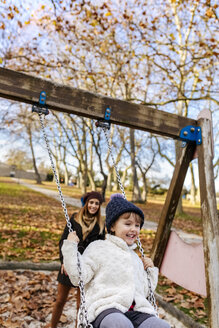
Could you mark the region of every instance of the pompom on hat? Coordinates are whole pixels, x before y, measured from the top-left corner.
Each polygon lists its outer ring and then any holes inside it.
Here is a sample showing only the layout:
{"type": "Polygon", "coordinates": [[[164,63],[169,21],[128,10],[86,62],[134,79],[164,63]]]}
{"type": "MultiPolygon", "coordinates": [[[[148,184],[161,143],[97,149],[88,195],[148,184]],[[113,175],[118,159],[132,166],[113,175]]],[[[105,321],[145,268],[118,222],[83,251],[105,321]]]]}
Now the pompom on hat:
{"type": "Polygon", "coordinates": [[[144,214],[141,209],[137,207],[137,206],[130,202],[125,199],[124,198],[122,194],[112,194],[109,202],[106,207],[106,223],[107,231],[110,232],[111,227],[114,222],[123,214],[129,212],[133,212],[139,215],[141,219],[141,223],[140,227],[142,227],[144,222],[144,214]]]}
{"type": "Polygon", "coordinates": [[[88,201],[91,199],[98,199],[100,203],[100,206],[103,202],[103,198],[101,194],[99,192],[95,191],[90,191],[92,192],[87,192],[86,194],[82,196],[81,200],[82,204],[83,207],[86,203],[88,201]]]}

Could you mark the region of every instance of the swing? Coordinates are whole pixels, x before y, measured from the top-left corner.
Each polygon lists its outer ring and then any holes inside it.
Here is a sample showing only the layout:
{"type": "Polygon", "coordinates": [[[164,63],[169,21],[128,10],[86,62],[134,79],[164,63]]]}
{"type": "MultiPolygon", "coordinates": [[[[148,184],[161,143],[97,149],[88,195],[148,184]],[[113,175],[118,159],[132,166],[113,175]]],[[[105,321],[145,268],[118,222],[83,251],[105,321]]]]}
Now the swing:
{"type": "MultiPolygon", "coordinates": [[[[38,112],[41,128],[50,160],[51,166],[55,179],[58,190],[66,221],[69,232],[73,232],[67,210],[66,205],[56,171],[51,151],[49,147],[49,142],[47,137],[43,120],[42,115],[44,115],[44,119],[49,113],[48,109],[46,105],[46,92],[42,91],[39,98],[39,104],[32,105],[32,112],[38,112]]],[[[78,325],[76,317],[76,324],[78,328],[92,328],[93,326],[89,323],[87,314],[85,298],[84,284],[82,278],[82,273],[80,259],[80,255],[77,251],[77,264],[79,276],[79,281],[78,283],[79,289],[77,292],[77,309],[79,312],[78,316],[79,320],[78,325]],[[80,292],[80,306],[78,310],[78,308],[79,290],[80,292]]],[[[97,121],[96,124],[97,127],[101,127],[104,133],[107,143],[107,144],[115,170],[118,182],[124,199],[126,199],[124,188],[122,184],[120,176],[114,159],[107,132],[110,128],[110,119],[111,109],[108,107],[106,110],[104,120],[102,121],[97,121]]],[[[147,299],[151,303],[155,311],[157,317],[158,315],[157,305],[154,294],[152,290],[151,283],[148,272],[146,269],[149,289],[149,295],[147,299]]],[[[139,237],[138,236],[137,242],[141,256],[144,257],[144,251],[141,244],[139,237]]]]}

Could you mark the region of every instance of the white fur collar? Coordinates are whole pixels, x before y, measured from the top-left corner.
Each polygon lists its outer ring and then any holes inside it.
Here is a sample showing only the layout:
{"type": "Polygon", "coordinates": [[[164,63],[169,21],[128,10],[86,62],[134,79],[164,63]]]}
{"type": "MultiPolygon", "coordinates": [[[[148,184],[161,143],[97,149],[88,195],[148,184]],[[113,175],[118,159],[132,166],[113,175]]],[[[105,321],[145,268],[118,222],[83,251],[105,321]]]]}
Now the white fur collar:
{"type": "Polygon", "coordinates": [[[134,249],[138,246],[134,243],[133,245],[129,246],[127,244],[122,238],[109,234],[107,234],[106,237],[106,239],[120,247],[126,250],[130,249],[134,249]]]}

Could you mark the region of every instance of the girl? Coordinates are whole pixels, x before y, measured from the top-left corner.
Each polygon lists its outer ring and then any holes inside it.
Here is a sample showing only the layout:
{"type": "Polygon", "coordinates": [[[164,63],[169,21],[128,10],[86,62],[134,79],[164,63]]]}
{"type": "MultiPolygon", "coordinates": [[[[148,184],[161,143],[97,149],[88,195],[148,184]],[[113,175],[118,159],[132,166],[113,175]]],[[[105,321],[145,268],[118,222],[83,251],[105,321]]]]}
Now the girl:
{"type": "MultiPolygon", "coordinates": [[[[82,254],[87,246],[92,242],[98,239],[105,239],[105,228],[100,213],[100,207],[103,201],[102,197],[100,193],[95,191],[92,191],[85,194],[82,198],[82,204],[83,206],[78,213],[74,213],[70,220],[72,228],[77,233],[78,239],[78,251],[82,254]]],[[[65,270],[63,263],[63,257],[61,249],[63,244],[64,240],[66,240],[69,234],[69,230],[66,224],[66,226],[63,233],[59,243],[60,259],[61,263],[61,267],[59,271],[57,279],[58,281],[58,289],[57,298],[53,310],[51,322],[51,326],[49,325],[45,327],[56,328],[58,323],[68,296],[71,287],[74,287],[69,278],[65,270]]]]}
{"type": "MultiPolygon", "coordinates": [[[[88,246],[81,258],[81,264],[86,293],[86,305],[88,313],[88,318],[94,328],[171,328],[167,322],[156,317],[154,308],[146,298],[149,292],[147,276],[145,269],[148,268],[152,289],[154,290],[156,286],[158,278],[158,269],[154,267],[151,259],[145,257],[142,261],[134,251],[136,239],[144,222],[144,214],[138,207],[124,199],[124,198],[115,194],[106,207],[106,225],[108,233],[104,241],[96,241],[88,246]]],[[[62,249],[65,267],[73,284],[77,284],[78,280],[77,267],[77,245],[79,240],[75,232],[72,232],[64,242],[62,249]]]]}

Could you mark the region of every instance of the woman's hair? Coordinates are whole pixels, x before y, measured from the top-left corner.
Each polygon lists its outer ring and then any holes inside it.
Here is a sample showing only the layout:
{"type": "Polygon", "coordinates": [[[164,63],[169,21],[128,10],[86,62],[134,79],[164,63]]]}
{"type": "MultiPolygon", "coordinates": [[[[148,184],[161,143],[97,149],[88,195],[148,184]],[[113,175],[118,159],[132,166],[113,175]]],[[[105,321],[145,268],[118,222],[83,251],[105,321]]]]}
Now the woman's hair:
{"type": "MultiPolygon", "coordinates": [[[[141,224],[142,220],[140,216],[137,213],[133,212],[128,212],[124,213],[118,217],[118,218],[112,225],[111,227],[116,223],[118,219],[119,219],[122,218],[126,220],[130,218],[132,216],[135,220],[137,223],[141,224]]],[[[109,233],[114,235],[114,232],[112,232],[111,229],[109,233]]]]}
{"type": "MultiPolygon", "coordinates": [[[[88,203],[90,199],[85,203],[85,204],[79,211],[76,215],[75,219],[82,227],[83,225],[83,219],[82,221],[83,216],[88,217],[90,217],[91,215],[88,210],[88,203]]],[[[97,222],[99,226],[100,230],[100,233],[102,233],[105,227],[104,222],[101,216],[101,204],[99,204],[99,208],[95,214],[93,215],[92,216],[95,216],[97,218],[97,222]]]]}

